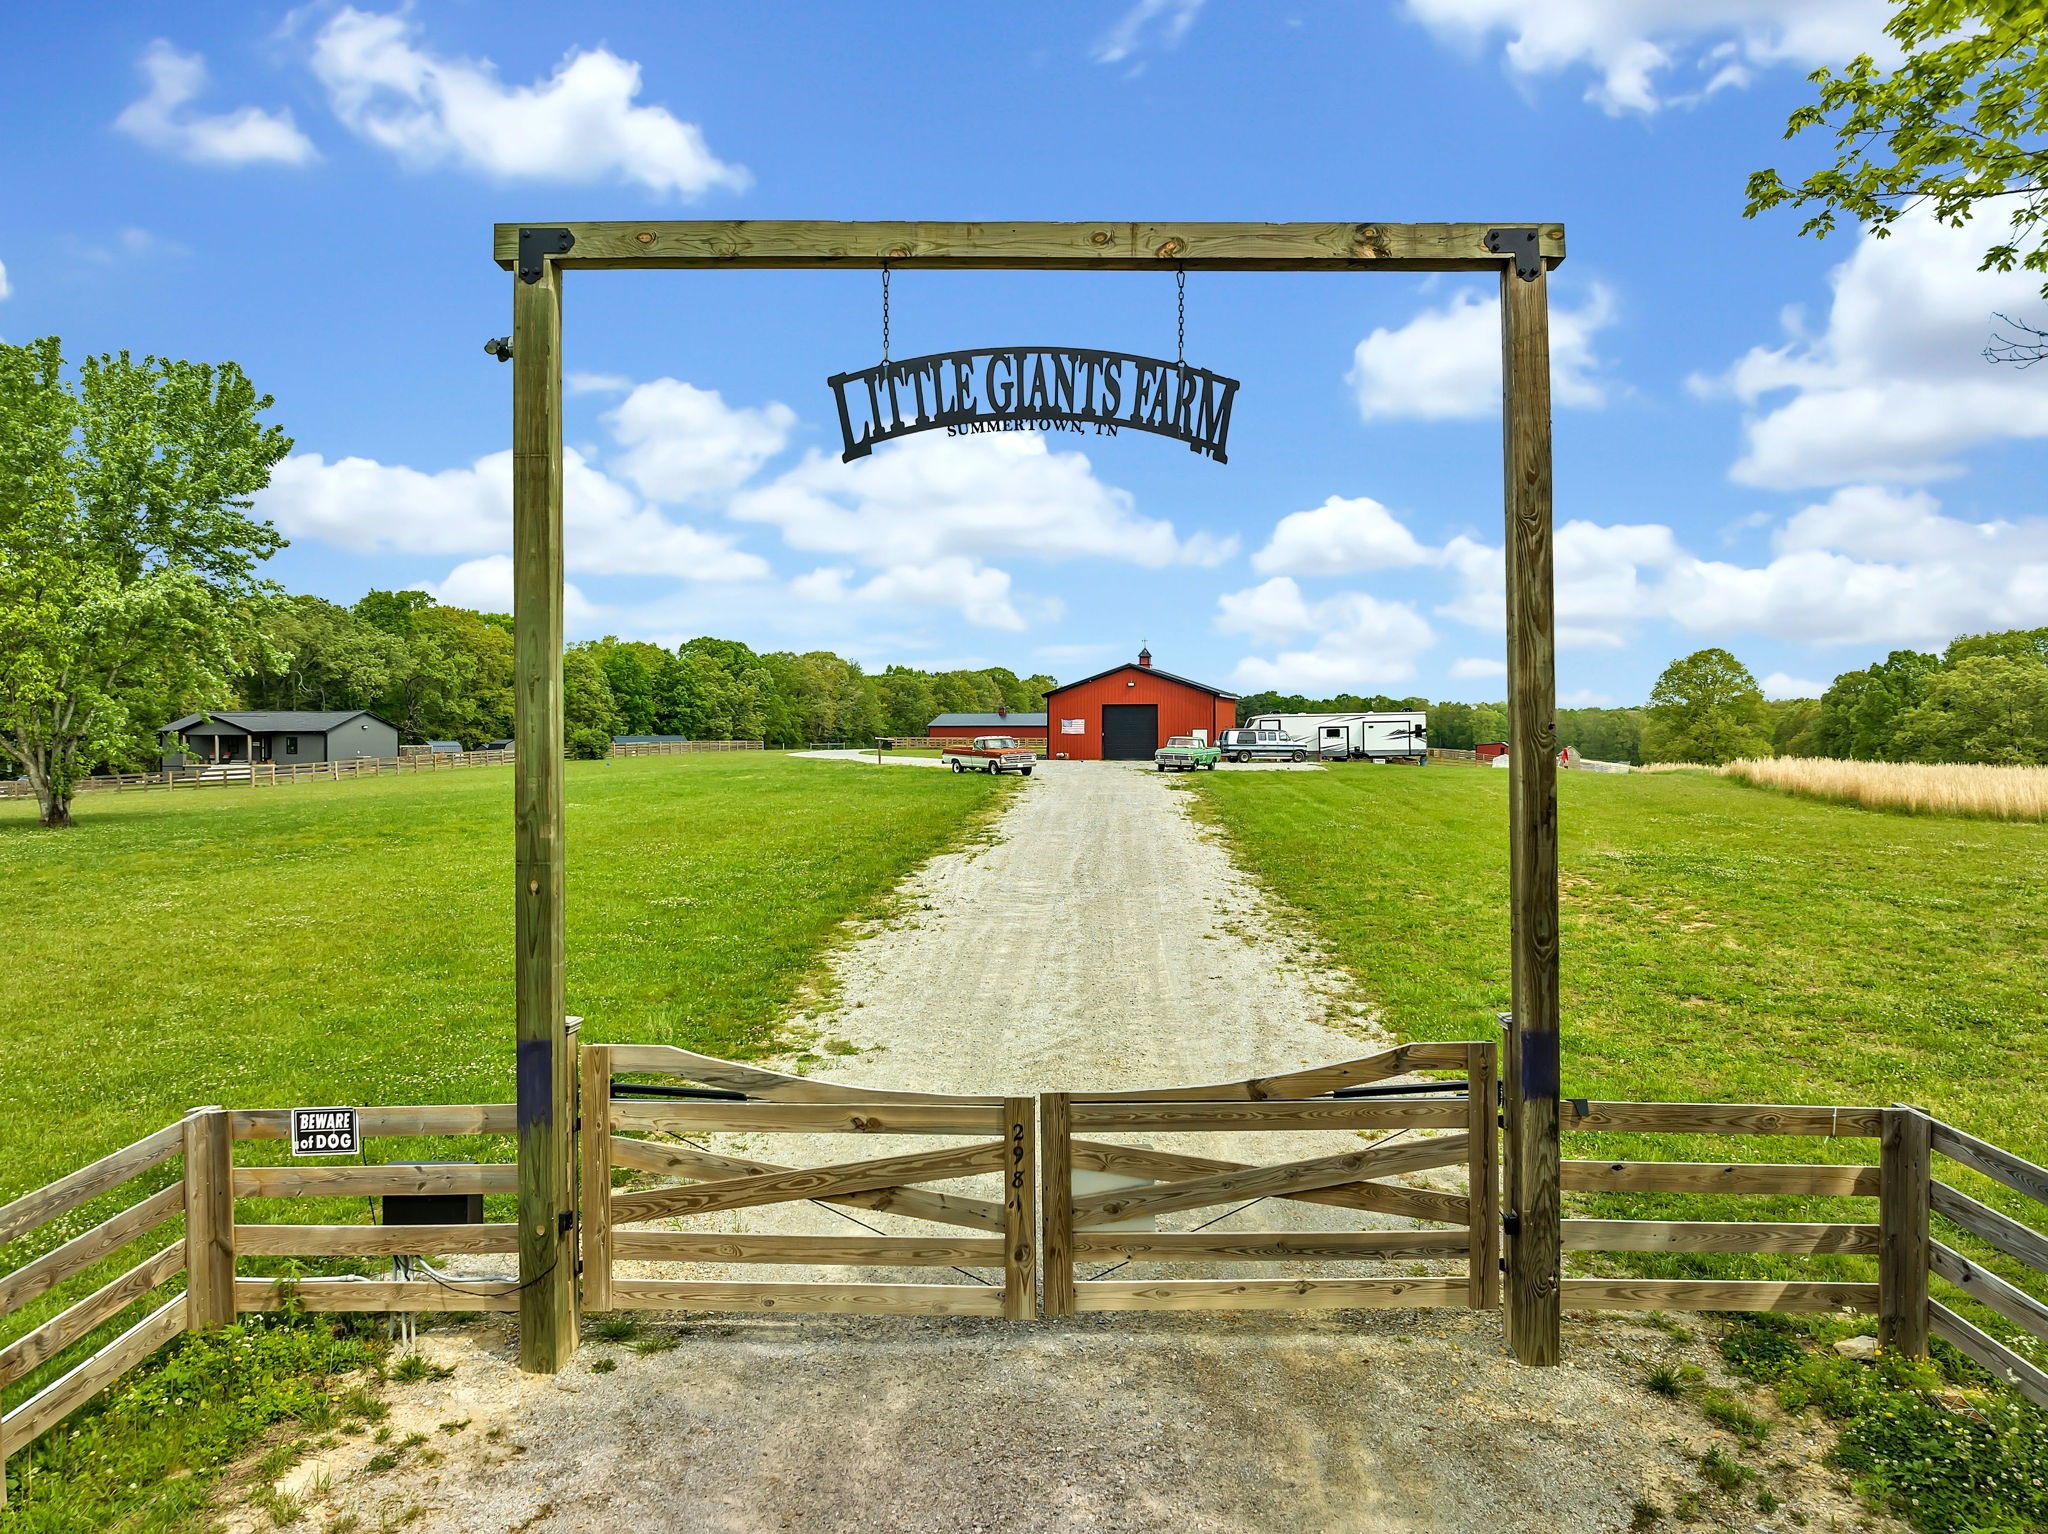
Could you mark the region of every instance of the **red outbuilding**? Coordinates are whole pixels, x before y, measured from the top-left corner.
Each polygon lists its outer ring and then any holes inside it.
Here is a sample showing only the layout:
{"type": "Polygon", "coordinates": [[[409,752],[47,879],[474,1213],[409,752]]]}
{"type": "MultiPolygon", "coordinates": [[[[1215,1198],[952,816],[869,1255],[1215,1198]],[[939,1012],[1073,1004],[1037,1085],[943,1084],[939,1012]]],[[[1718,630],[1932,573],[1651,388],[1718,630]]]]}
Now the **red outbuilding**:
{"type": "Polygon", "coordinates": [[[1172,736],[1198,735],[1211,743],[1235,724],[1237,695],[1153,668],[1150,649],[1141,649],[1137,660],[1054,689],[1046,695],[1047,756],[1086,760],[1148,760],[1172,736]]]}

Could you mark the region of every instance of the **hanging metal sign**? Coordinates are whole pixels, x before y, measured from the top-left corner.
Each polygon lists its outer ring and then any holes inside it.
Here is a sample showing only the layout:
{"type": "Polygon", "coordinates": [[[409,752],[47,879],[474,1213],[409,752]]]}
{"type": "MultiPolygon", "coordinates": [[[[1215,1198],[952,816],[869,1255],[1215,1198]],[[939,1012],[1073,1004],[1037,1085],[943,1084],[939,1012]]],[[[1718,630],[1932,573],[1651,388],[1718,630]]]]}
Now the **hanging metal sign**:
{"type": "Polygon", "coordinates": [[[866,370],[830,376],[844,441],[843,462],[867,456],[878,443],[942,427],[950,437],[1005,431],[1089,432],[1110,437],[1126,429],[1173,438],[1223,464],[1237,381],[1188,364],[1118,352],[1061,347],[994,347],[884,361],[866,370]]]}
{"type": "Polygon", "coordinates": [[[359,1154],[362,1147],[358,1109],[352,1107],[295,1108],[290,1111],[291,1154],[295,1157],[349,1155],[359,1154]]]}

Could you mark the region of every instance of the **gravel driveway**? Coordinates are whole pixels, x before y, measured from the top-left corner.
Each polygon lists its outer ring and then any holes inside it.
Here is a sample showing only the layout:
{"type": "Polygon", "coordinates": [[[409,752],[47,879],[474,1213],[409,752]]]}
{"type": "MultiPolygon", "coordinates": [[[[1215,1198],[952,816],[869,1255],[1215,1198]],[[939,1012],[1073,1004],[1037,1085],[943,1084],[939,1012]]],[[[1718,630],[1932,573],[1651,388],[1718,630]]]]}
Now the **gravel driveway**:
{"type": "MultiPolygon", "coordinates": [[[[1505,1358],[1496,1317],[1459,1311],[1089,1316],[1015,1326],[967,1319],[672,1317],[658,1334],[672,1351],[591,1342],[554,1381],[517,1374],[502,1321],[428,1333],[422,1348],[456,1373],[400,1396],[394,1429],[426,1433],[437,1461],[366,1474],[367,1445],[347,1445],[294,1473],[300,1490],[327,1481],[308,1518],[353,1511],[367,1528],[420,1510],[421,1531],[1037,1531],[1585,1531],[1626,1529],[1638,1495],[1670,1507],[1678,1489],[1700,1485],[1686,1453],[1729,1442],[1689,1408],[1641,1390],[1642,1361],[1676,1344],[1627,1320],[1568,1325],[1568,1366],[1524,1371],[1505,1358]]],[[[1221,1080],[1363,1054],[1382,1042],[1345,979],[1318,959],[1186,813],[1186,795],[1151,772],[1114,764],[1051,763],[1021,783],[992,841],[937,859],[904,886],[900,913],[839,953],[836,1005],[802,1023],[861,1052],[818,1069],[844,1081],[975,1093],[1221,1080]]],[[[822,1138],[802,1153],[785,1137],[749,1148],[794,1163],[894,1153],[822,1138]]],[[[1210,1154],[1277,1161],[1297,1152],[1266,1137],[1234,1146],[1206,1137],[1210,1154]]],[[[835,1229],[824,1210],[797,1206],[747,1229],[835,1229]]],[[[1265,1204],[1237,1218],[1237,1228],[1279,1227],[1318,1206],[1265,1204]]],[[[1754,1528],[1840,1510],[1822,1488],[1754,1528]]]]}

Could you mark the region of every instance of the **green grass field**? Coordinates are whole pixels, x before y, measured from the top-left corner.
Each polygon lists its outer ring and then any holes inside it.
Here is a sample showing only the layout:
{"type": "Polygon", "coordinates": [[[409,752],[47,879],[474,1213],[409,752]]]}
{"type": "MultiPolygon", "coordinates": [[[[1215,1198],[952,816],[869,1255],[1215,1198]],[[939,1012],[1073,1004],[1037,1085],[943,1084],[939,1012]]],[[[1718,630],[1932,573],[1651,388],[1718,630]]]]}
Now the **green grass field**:
{"type": "MultiPolygon", "coordinates": [[[[2048,983],[2048,826],[1879,813],[1788,797],[1702,774],[1612,775],[1560,774],[1563,1089],[1572,1096],[1628,1100],[1913,1104],[2035,1160],[2048,1160],[2048,1101],[2040,1090],[2048,983]]],[[[1224,830],[1240,859],[1301,913],[1403,1039],[1487,1038],[1509,1003],[1506,772],[1440,765],[1423,771],[1346,766],[1315,774],[1204,775],[1193,786],[1201,813],[1224,830]]],[[[1566,1155],[1702,1160],[1875,1159],[1875,1142],[1571,1135],[1566,1155]]],[[[1695,1219],[1872,1217],[1855,1204],[1792,1199],[1605,1199],[1601,1214],[1687,1209],[1695,1219]]],[[[1656,1271],[1784,1272],[1776,1259],[1650,1258],[1656,1271]]],[[[2017,1198],[1956,1168],[1950,1179],[2023,1218],[2017,1198]]]]}
{"type": "MultiPolygon", "coordinates": [[[[509,768],[483,768],[437,776],[263,788],[80,797],[73,831],[40,831],[30,801],[0,804],[0,897],[7,914],[11,1042],[0,1058],[0,1200],[36,1186],[199,1105],[508,1101],[511,1093],[512,839],[509,768]]],[[[594,1039],[673,1042],[728,1056],[760,1052],[839,925],[964,831],[998,791],[993,780],[795,760],[774,753],[570,763],[567,787],[568,1005],[594,1039]]]]}

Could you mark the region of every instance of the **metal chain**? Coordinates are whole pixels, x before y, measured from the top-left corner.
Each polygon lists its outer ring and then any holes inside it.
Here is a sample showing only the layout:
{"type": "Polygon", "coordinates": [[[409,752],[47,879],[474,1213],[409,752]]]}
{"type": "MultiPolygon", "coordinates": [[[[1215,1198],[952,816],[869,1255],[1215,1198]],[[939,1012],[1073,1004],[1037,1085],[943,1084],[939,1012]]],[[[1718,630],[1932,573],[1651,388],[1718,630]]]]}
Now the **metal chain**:
{"type": "Polygon", "coordinates": [[[1176,266],[1178,315],[1177,336],[1177,366],[1185,368],[1185,266],[1176,266]]]}
{"type": "Polygon", "coordinates": [[[882,362],[887,365],[890,355],[890,294],[891,272],[888,263],[884,262],[881,267],[882,331],[882,362]]]}

